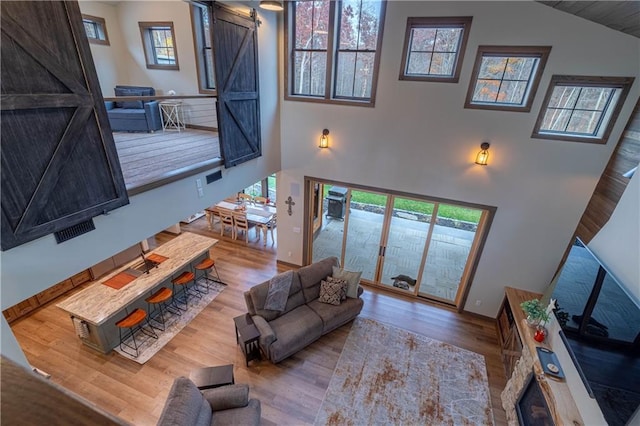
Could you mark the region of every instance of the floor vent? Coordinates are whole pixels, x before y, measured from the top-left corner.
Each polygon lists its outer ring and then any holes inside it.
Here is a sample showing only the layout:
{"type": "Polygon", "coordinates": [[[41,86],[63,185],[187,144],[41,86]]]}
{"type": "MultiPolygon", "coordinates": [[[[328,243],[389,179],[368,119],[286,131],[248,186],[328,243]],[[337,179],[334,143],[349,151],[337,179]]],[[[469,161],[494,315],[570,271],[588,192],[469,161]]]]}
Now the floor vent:
{"type": "Polygon", "coordinates": [[[91,231],[95,229],[94,223],[92,219],[87,220],[89,221],[82,222],[54,233],[56,240],[58,244],[86,233],[91,231]]]}

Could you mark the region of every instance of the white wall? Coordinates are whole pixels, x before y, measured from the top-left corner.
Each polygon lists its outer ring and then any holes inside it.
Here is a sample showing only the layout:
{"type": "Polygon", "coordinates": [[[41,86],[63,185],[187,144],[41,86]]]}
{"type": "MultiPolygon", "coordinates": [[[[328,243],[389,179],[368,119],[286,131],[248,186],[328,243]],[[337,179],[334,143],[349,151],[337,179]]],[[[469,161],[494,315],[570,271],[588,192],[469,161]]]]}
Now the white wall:
{"type": "MultiPolygon", "coordinates": [[[[478,266],[465,309],[492,317],[496,316],[505,285],[541,292],[549,283],[583,211],[624,127],[639,93],[639,81],[635,82],[608,144],[602,145],[534,139],[530,136],[551,76],[555,74],[640,77],[640,40],[534,2],[460,2],[388,1],[375,108],[318,104],[290,101],[282,102],[282,166],[279,189],[280,197],[286,197],[292,182],[302,186],[304,175],[474,203],[496,206],[497,212],[478,266]],[[530,113],[507,112],[463,109],[464,101],[477,49],[481,45],[551,45],[552,50],[530,113]],[[473,20],[459,84],[399,81],[398,76],[407,17],[471,16],[473,20]],[[481,142],[486,139],[491,142],[489,166],[483,167],[472,164],[481,142]],[[323,128],[330,129],[331,149],[319,150],[316,143],[323,128]]],[[[303,224],[302,190],[292,216],[279,216],[278,259],[301,264],[302,235],[292,231],[303,224]]]]}
{"type": "Polygon", "coordinates": [[[629,183],[607,224],[600,230],[588,245],[593,252],[616,277],[640,305],[640,172],[636,172],[629,183]]]}
{"type": "MultiPolygon", "coordinates": [[[[278,70],[277,31],[277,16],[270,12],[258,14],[263,24],[258,28],[261,102],[262,157],[229,169],[223,169],[223,179],[204,186],[204,198],[198,198],[196,184],[198,178],[205,182],[205,176],[214,170],[208,171],[129,198],[130,204],[94,219],[96,230],[58,245],[52,234],[0,253],[0,303],[3,310],[100,261],[160,231],[240,190],[280,169],[280,128],[277,74],[278,70]],[[37,268],[33,268],[33,259],[39,259],[37,268]]],[[[3,317],[2,353],[20,350],[10,343],[16,341],[10,335],[5,340],[6,321],[3,317]]]]}

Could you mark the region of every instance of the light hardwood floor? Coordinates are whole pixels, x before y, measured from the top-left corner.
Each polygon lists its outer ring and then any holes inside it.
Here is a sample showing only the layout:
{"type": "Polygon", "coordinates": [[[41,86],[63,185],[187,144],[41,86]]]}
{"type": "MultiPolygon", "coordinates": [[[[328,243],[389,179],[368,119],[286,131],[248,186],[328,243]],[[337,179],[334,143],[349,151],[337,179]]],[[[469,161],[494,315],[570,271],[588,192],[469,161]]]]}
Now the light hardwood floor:
{"type": "MultiPolygon", "coordinates": [[[[135,425],[154,425],[159,417],[173,379],[198,367],[233,363],[236,383],[248,383],[251,389],[250,396],[261,400],[263,424],[299,425],[313,423],[352,323],[350,323],[323,337],[295,355],[276,365],[266,361],[253,362],[246,368],[242,354],[235,342],[233,318],[246,312],[243,292],[288,267],[276,264],[276,249],[269,243],[266,248],[259,242],[234,241],[207,230],[206,220],[202,218],[183,226],[184,230],[219,238],[220,242],[211,250],[220,274],[228,287],[179,334],[145,365],[138,365],[114,353],[103,355],[83,345],[75,335],[69,318],[51,302],[31,315],[12,324],[12,328],[30,363],[50,374],[52,380],[109,412],[135,425]]],[[[424,302],[411,300],[366,287],[363,297],[365,302],[361,315],[416,332],[485,355],[496,426],[506,424],[505,415],[500,402],[500,394],[506,382],[500,355],[494,321],[464,314],[424,302]]],[[[172,234],[162,233],[155,237],[158,245],[173,238],[172,234]]]]}

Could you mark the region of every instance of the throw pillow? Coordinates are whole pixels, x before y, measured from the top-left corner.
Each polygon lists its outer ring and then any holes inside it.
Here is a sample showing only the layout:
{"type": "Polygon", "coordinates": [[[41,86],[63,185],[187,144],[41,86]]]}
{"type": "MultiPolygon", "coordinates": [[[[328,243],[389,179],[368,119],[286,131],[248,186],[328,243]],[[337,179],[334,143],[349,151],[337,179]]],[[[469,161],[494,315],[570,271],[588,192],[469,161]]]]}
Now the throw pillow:
{"type": "Polygon", "coordinates": [[[323,280],[321,282],[319,297],[319,302],[324,303],[335,305],[340,305],[341,301],[341,297],[343,285],[337,282],[330,282],[323,280]]]}
{"type": "Polygon", "coordinates": [[[343,279],[340,279],[330,276],[326,278],[327,282],[333,282],[337,283],[341,285],[341,300],[346,300],[347,297],[348,281],[343,279]]]}
{"type": "Polygon", "coordinates": [[[358,298],[358,287],[362,273],[362,271],[358,272],[353,272],[342,269],[334,266],[332,276],[339,279],[344,279],[348,281],[347,293],[347,297],[352,298],[358,298]]]}

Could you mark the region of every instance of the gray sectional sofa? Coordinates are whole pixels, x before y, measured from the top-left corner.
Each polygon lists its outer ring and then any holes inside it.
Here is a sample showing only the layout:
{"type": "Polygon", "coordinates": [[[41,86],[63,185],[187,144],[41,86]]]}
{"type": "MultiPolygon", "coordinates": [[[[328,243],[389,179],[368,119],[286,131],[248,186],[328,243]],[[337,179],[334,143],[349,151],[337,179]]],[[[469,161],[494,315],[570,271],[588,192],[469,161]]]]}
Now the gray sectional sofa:
{"type": "Polygon", "coordinates": [[[321,281],[332,274],[334,266],[338,267],[338,258],[331,257],[294,271],[286,306],[282,312],[264,309],[269,287],[270,280],[253,287],[244,294],[247,309],[260,333],[260,347],[271,362],[277,363],[297,352],[327,333],[353,320],[361,311],[364,303],[360,296],[364,290],[358,285],[356,298],[348,298],[338,305],[318,302],[321,281]]]}
{"type": "Polygon", "coordinates": [[[261,417],[261,405],[258,399],[249,399],[249,387],[245,384],[239,384],[229,385],[212,389],[199,390],[193,382],[185,377],[178,377],[174,382],[168,396],[160,418],[157,425],[161,426],[248,425],[259,425],[261,417]]]}
{"type": "MultiPolygon", "coordinates": [[[[105,101],[105,106],[112,131],[141,131],[150,132],[162,129],[162,125],[161,114],[158,101],[148,101],[137,100],[119,102],[109,101],[105,101]]],[[[130,86],[123,86],[119,85],[114,88],[116,97],[123,96],[155,96],[156,93],[154,87],[130,86]]]]}

